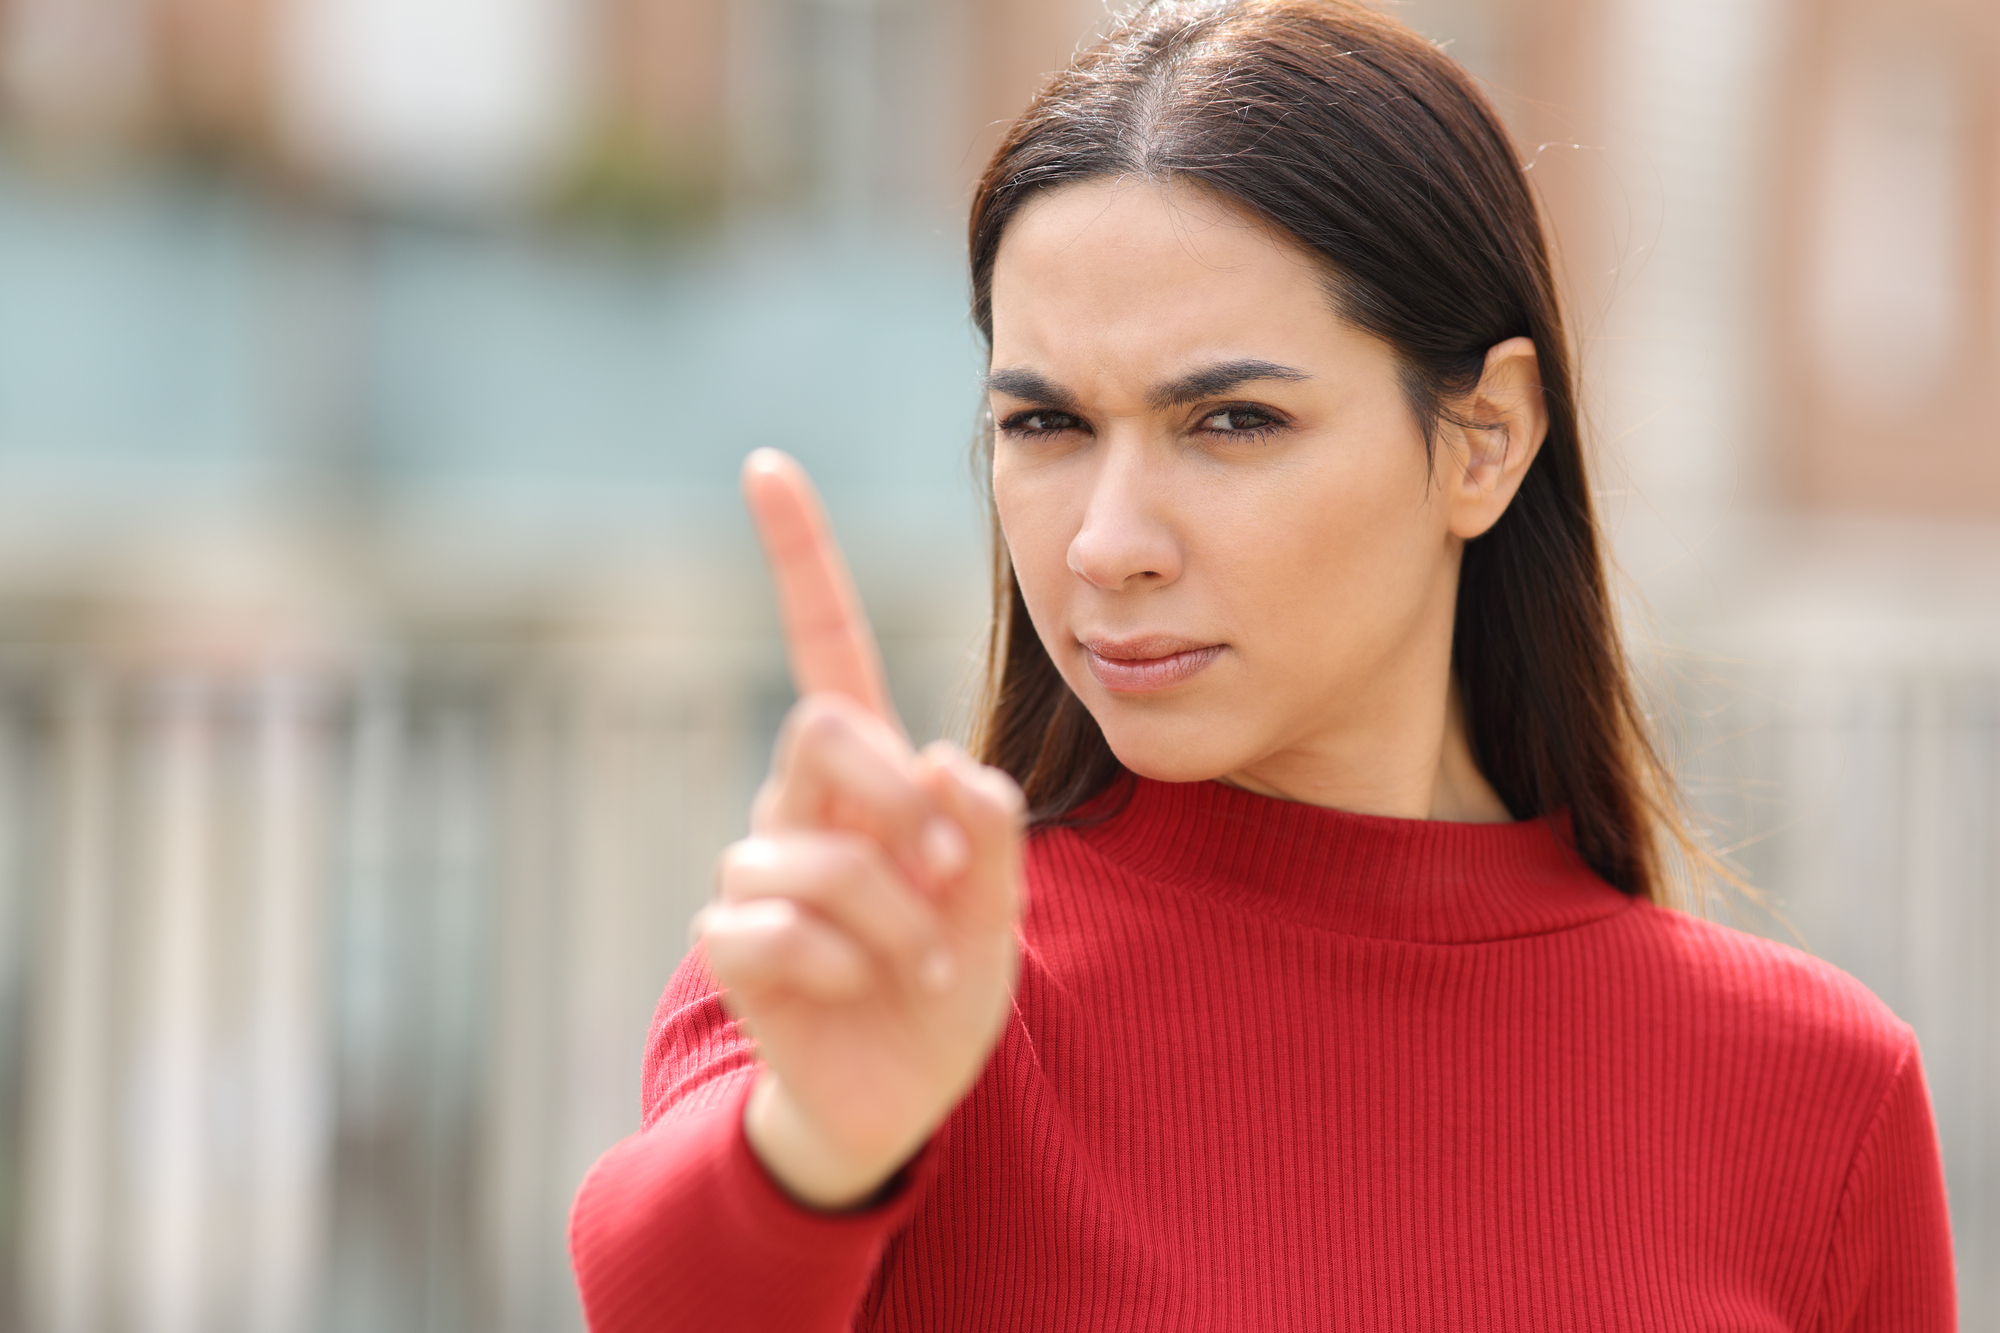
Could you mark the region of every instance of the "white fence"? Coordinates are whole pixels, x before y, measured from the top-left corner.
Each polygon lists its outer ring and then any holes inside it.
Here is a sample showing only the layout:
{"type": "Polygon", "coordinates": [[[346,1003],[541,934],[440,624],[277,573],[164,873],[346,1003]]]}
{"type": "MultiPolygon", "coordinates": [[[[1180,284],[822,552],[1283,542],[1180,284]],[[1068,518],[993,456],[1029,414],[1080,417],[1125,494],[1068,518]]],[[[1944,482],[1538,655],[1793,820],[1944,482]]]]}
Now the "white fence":
{"type": "Polygon", "coordinates": [[[637,1124],[637,1063],[652,1004],[685,943],[686,917],[706,890],[712,853],[739,827],[783,680],[759,650],[702,644],[631,676],[519,654],[446,654],[363,670],[127,669],[53,653],[20,657],[0,673],[0,888],[5,944],[0,1002],[0,1204],[7,1218],[0,1325],[39,1333],[559,1329],[576,1323],[562,1235],[568,1197],[591,1158],[637,1124]]]}

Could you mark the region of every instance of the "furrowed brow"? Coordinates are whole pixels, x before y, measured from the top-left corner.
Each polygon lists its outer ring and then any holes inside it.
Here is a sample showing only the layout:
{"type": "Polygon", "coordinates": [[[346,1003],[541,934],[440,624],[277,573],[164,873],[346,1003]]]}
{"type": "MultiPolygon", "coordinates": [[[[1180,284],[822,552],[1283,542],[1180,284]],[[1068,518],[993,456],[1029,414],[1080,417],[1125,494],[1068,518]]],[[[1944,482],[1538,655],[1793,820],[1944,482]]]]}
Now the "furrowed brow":
{"type": "Polygon", "coordinates": [[[1150,396],[1150,405],[1157,410],[1185,406],[1226,393],[1242,384],[1259,380],[1300,381],[1312,378],[1305,372],[1263,360],[1248,359],[1219,363],[1201,368],[1159,386],[1150,396]]]}
{"type": "Polygon", "coordinates": [[[1034,370],[1016,367],[995,370],[984,376],[983,385],[987,391],[1002,394],[1025,401],[1045,403],[1051,406],[1067,409],[1074,407],[1074,400],[1069,391],[1034,370]]]}

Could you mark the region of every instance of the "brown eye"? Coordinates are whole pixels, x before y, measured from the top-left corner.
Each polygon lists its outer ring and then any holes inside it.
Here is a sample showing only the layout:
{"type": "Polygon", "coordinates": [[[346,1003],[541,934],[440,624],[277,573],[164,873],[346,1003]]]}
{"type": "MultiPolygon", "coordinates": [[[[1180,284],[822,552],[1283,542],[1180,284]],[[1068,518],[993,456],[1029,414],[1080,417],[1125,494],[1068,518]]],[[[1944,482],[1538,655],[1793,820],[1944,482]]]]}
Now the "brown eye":
{"type": "Polygon", "coordinates": [[[1240,433],[1260,430],[1276,424],[1275,419],[1271,414],[1247,407],[1234,407],[1211,413],[1201,421],[1201,428],[1226,433],[1240,433]]]}

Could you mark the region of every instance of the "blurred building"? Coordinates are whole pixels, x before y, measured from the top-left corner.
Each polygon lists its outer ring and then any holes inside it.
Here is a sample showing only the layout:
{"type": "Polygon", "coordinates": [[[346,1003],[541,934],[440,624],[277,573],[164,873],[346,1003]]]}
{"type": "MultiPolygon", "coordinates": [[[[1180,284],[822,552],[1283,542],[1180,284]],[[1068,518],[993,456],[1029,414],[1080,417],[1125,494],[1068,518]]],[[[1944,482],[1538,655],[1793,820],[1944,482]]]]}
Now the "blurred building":
{"type": "MultiPolygon", "coordinates": [[[[635,1123],[642,1034],[788,697],[758,560],[733,498],[736,460],[761,443],[792,448],[823,480],[915,729],[948,730],[985,614],[984,526],[969,467],[977,363],[959,267],[964,196],[1005,120],[1106,14],[1099,0],[5,0],[0,23],[0,1326],[30,1333],[575,1328],[563,1220],[582,1169],[635,1123]]],[[[2000,993],[1989,976],[2000,930],[2000,470],[1978,418],[2000,369],[2000,10],[1962,0],[1416,0],[1391,7],[1489,81],[1557,226],[1634,636],[1682,769],[1714,833],[1784,917],[1744,916],[1851,969],[1919,1028],[1945,1138],[1968,1328],[2000,1328],[2000,993]]]]}

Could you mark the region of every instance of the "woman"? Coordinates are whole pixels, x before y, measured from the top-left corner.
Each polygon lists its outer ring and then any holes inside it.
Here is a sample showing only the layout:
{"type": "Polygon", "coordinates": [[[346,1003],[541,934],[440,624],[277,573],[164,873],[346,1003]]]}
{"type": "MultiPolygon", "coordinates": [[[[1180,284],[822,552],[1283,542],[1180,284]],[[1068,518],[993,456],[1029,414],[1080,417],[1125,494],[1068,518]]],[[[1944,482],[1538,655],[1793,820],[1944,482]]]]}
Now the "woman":
{"type": "Polygon", "coordinates": [[[1936,1141],[1912,1033],[1850,978],[1797,952],[1669,911],[1662,840],[1681,837],[1618,651],[1579,444],[1572,378],[1540,228],[1517,161],[1479,92],[1443,55],[1391,21],[1335,0],[1148,5],[1052,83],[1009,134],[981,182],[970,221],[975,316],[991,347],[992,490],[1001,541],[992,690],[973,762],[945,746],[913,753],[888,712],[872,647],[803,477],[782,457],[753,457],[746,486],[776,568],[801,697],[694,951],[663,999],[647,1057],[645,1129],[604,1157],[578,1195],[572,1246],[593,1329],[1949,1328],[1953,1322],[1950,1249],[1936,1141]]]}

